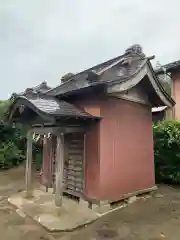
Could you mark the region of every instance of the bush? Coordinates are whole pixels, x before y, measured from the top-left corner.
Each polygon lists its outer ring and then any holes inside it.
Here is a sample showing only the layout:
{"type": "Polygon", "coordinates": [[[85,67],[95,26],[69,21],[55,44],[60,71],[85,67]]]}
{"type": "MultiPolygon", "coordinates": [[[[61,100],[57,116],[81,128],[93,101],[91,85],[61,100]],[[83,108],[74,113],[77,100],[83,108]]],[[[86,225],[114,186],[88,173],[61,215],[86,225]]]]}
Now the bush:
{"type": "MultiPolygon", "coordinates": [[[[13,129],[10,125],[4,124],[0,124],[0,169],[6,169],[11,168],[18,165],[19,164],[26,158],[27,144],[26,134],[27,132],[26,126],[18,125],[14,128],[13,129]]],[[[33,142],[32,150],[33,160],[33,164],[38,171],[41,168],[43,155],[42,157],[42,146],[43,145],[38,142],[33,142]]]]}
{"type": "Polygon", "coordinates": [[[16,166],[20,163],[25,159],[25,154],[26,144],[25,139],[23,135],[20,127],[14,128],[13,128],[9,125],[2,122],[1,121],[0,128],[0,169],[7,169],[16,166]]]}
{"type": "MultiPolygon", "coordinates": [[[[28,126],[20,124],[20,123],[15,125],[17,126],[14,128],[5,122],[8,113],[8,109],[11,103],[13,102],[17,95],[14,93],[9,100],[3,101],[0,100],[0,169],[6,169],[11,168],[18,165],[19,164],[24,160],[26,156],[27,146],[27,141],[26,137],[28,126]]],[[[33,162],[36,168],[36,169],[40,169],[42,164],[42,145],[39,143],[33,142],[33,147],[32,151],[33,157],[33,162]]]]}
{"type": "Polygon", "coordinates": [[[36,169],[36,170],[40,170],[42,166],[43,152],[43,148],[42,144],[41,144],[38,142],[33,142],[33,147],[32,151],[33,151],[32,153],[33,157],[32,155],[33,159],[33,163],[36,169]]]}
{"type": "Polygon", "coordinates": [[[155,126],[153,126],[154,142],[155,160],[155,166],[156,180],[160,182],[169,183],[180,183],[180,122],[176,121],[169,121],[165,121],[159,122],[159,124],[155,126]]]}
{"type": "Polygon", "coordinates": [[[9,142],[5,142],[1,144],[0,149],[0,168],[3,169],[8,169],[18,165],[25,159],[25,157],[20,149],[16,146],[14,142],[10,141],[9,142]]]}
{"type": "Polygon", "coordinates": [[[11,98],[9,100],[3,101],[0,100],[0,169],[7,169],[16,166],[22,162],[25,158],[26,154],[26,140],[27,126],[20,124],[16,125],[16,127],[14,128],[5,122],[7,116],[9,105],[13,102],[16,97],[16,94],[12,94],[11,98]]]}

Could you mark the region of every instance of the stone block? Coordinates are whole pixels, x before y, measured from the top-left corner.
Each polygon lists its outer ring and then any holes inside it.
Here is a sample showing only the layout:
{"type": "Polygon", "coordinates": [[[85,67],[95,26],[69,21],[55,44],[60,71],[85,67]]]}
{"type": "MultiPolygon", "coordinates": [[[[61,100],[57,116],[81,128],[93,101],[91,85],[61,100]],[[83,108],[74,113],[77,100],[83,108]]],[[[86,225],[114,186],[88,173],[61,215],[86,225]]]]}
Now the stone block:
{"type": "Polygon", "coordinates": [[[26,215],[22,209],[16,209],[16,213],[23,218],[27,217],[26,216],[26,215]]]}
{"type": "Polygon", "coordinates": [[[137,197],[135,196],[131,196],[133,197],[129,197],[129,198],[125,200],[128,204],[130,204],[136,201],[137,199],[137,197]]]}
{"type": "Polygon", "coordinates": [[[110,204],[102,204],[98,205],[96,204],[92,204],[92,209],[94,212],[101,213],[99,214],[105,213],[111,210],[111,208],[110,204]]]}
{"type": "Polygon", "coordinates": [[[81,199],[80,198],[79,203],[81,206],[89,208],[89,202],[83,199],[81,199]]]}

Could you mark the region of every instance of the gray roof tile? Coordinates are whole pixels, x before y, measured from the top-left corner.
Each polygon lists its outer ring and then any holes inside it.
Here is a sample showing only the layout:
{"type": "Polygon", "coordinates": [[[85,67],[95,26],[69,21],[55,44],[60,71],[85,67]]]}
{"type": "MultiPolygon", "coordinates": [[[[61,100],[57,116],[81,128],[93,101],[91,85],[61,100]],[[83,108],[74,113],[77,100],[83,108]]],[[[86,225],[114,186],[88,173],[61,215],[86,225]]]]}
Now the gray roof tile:
{"type": "Polygon", "coordinates": [[[160,74],[170,72],[173,70],[174,70],[180,67],[180,60],[176,61],[166,64],[162,66],[154,72],[156,72],[156,74],[160,74]]]}
{"type": "Polygon", "coordinates": [[[59,116],[79,117],[94,117],[84,111],[65,101],[61,100],[59,100],[53,97],[49,97],[44,95],[38,95],[34,94],[30,96],[19,96],[16,100],[17,103],[18,99],[22,101],[20,102],[24,102],[25,107],[26,106],[30,104],[31,104],[32,108],[36,109],[42,112],[50,115],[59,116]]]}
{"type": "MultiPolygon", "coordinates": [[[[119,64],[119,70],[120,74],[121,75],[117,76],[118,80],[120,81],[124,81],[125,79],[129,78],[137,72],[145,62],[145,58],[146,59],[144,54],[138,54],[140,53],[136,51],[138,49],[134,49],[130,48],[122,55],[105,62],[83,71],[73,76],[66,82],[46,92],[48,95],[55,96],[61,95],[72,91],[89,87],[100,84],[107,83],[108,81],[102,81],[99,77],[97,81],[89,82],[88,81],[88,73],[92,71],[98,75],[100,75],[105,71],[109,69],[117,64],[119,64]],[[125,61],[129,63],[127,65],[125,61]]],[[[117,80],[117,79],[109,79],[109,81],[112,81],[117,80]]],[[[137,46],[140,48],[139,44],[137,46]]]]}
{"type": "Polygon", "coordinates": [[[22,92],[17,95],[22,95],[20,96],[24,95],[25,96],[27,92],[41,93],[45,93],[50,90],[53,89],[49,86],[48,86],[46,81],[41,82],[39,85],[38,85],[34,87],[28,88],[23,92],[22,92]]]}

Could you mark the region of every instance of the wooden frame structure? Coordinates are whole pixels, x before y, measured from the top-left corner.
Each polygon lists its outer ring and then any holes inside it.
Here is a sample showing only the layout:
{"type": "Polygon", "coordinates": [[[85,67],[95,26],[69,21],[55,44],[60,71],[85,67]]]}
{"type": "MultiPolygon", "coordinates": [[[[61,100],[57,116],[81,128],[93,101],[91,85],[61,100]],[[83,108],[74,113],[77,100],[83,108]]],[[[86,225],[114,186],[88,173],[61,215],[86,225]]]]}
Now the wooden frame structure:
{"type": "MultiPolygon", "coordinates": [[[[86,131],[81,127],[60,127],[55,126],[51,127],[33,127],[28,131],[27,136],[27,150],[26,167],[25,176],[26,188],[25,186],[26,192],[26,197],[28,198],[32,196],[31,181],[32,158],[32,152],[33,134],[34,132],[38,134],[45,135],[50,133],[56,135],[57,139],[56,153],[55,166],[56,164],[55,177],[55,186],[53,186],[55,195],[55,205],[58,207],[62,206],[62,200],[64,189],[63,178],[64,180],[64,153],[65,155],[64,136],[65,134],[74,133],[83,133],[86,131]]],[[[84,149],[84,153],[83,157],[84,157],[83,161],[85,161],[85,146],[84,149]]],[[[83,179],[85,176],[84,174],[85,170],[83,166],[83,168],[83,179]]],[[[86,142],[85,133],[84,135],[84,147],[85,145],[85,140],[86,142]]],[[[50,155],[51,158],[50,163],[52,160],[52,155],[50,155]]],[[[52,145],[51,147],[51,153],[52,151],[52,145]]],[[[85,187],[83,184],[83,188],[85,187]]]]}
{"type": "Polygon", "coordinates": [[[78,73],[73,76],[66,82],[46,92],[42,92],[32,89],[17,97],[11,105],[9,109],[9,120],[26,123],[32,127],[28,134],[26,173],[26,188],[27,196],[31,195],[31,174],[32,152],[32,132],[42,135],[46,135],[50,133],[56,136],[56,140],[54,144],[53,153],[50,149],[52,143],[48,142],[44,149],[44,169],[42,182],[47,188],[53,183],[56,206],[61,206],[63,192],[66,191],[72,195],[77,193],[78,197],[85,199],[90,202],[94,201],[116,201],[123,197],[128,192],[150,188],[154,183],[154,173],[152,127],[152,119],[151,108],[161,106],[173,107],[175,102],[164,89],[154,72],[149,58],[143,53],[141,46],[137,45],[133,45],[125,51],[123,55],[114,58],[78,73]],[[54,160],[55,164],[53,168],[55,180],[47,184],[50,174],[49,167],[51,171],[50,157],[54,160]],[[141,182],[140,175],[146,173],[146,182],[141,182]],[[131,128],[133,120],[136,125],[136,128],[131,128]],[[133,164],[136,160],[137,166],[134,171],[133,164]],[[80,193],[85,189],[83,197],[80,193]],[[123,171],[123,164],[127,170],[123,171]],[[96,119],[99,124],[94,124],[96,119]],[[82,176],[85,172],[87,176],[82,176]],[[86,186],[82,179],[86,181],[86,186]],[[133,133],[129,133],[132,129],[133,133]]]}

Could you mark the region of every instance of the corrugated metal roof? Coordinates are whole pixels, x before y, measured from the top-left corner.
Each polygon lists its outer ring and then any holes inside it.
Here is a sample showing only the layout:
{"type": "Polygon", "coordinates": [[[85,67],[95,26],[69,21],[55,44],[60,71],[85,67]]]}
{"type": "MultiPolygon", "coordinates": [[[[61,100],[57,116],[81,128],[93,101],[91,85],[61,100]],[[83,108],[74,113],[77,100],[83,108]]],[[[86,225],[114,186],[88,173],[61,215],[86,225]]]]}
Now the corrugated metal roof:
{"type": "Polygon", "coordinates": [[[65,101],[61,100],[59,100],[53,97],[49,97],[45,95],[41,95],[33,94],[30,96],[20,96],[15,100],[14,104],[17,104],[18,106],[18,101],[26,107],[32,108],[34,111],[38,110],[42,112],[50,115],[59,116],[80,117],[93,117],[93,116],[84,111],[65,101]]]}

